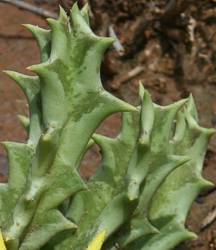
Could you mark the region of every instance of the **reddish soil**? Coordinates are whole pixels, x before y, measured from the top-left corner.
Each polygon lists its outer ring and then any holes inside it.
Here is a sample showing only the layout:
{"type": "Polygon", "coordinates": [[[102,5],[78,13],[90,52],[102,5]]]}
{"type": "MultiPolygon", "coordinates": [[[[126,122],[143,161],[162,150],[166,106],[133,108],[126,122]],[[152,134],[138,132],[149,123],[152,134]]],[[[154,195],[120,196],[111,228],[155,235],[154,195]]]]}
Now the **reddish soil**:
{"type": "MultiPolygon", "coordinates": [[[[215,73],[216,51],[216,1],[212,0],[182,1],[184,0],[168,1],[157,0],[152,1],[142,0],[90,0],[91,12],[91,22],[96,33],[102,35],[108,35],[108,31],[111,24],[125,51],[119,53],[113,48],[107,53],[102,69],[103,85],[114,94],[132,103],[136,103],[139,79],[143,82],[145,86],[151,93],[156,103],[165,104],[187,96],[189,92],[193,92],[199,111],[201,124],[210,127],[216,127],[216,77],[215,73]],[[141,72],[130,79],[129,75],[137,66],[141,67],[141,72]],[[173,9],[169,3],[176,3],[173,9]]],[[[39,62],[39,54],[35,43],[31,36],[20,24],[26,23],[36,24],[43,27],[47,26],[45,19],[27,11],[22,10],[10,5],[0,3],[0,70],[10,69],[26,73],[25,67],[39,62]]],[[[1,102],[0,113],[0,141],[8,140],[19,141],[26,141],[26,134],[16,115],[29,113],[25,97],[13,81],[0,72],[0,98],[1,102]]],[[[198,234],[198,240],[183,245],[178,248],[183,250],[209,250],[216,249],[216,223],[214,219],[205,229],[201,230],[203,221],[216,207],[216,193],[213,189],[211,192],[201,195],[194,203],[188,221],[188,227],[198,234]]],[[[216,138],[213,138],[208,150],[204,169],[204,176],[216,184],[216,138]]],[[[81,171],[84,177],[88,178],[93,172],[100,160],[97,147],[88,152],[83,162],[81,171]]],[[[120,126],[120,115],[118,114],[107,119],[100,128],[100,132],[114,137],[118,133],[120,126]]],[[[72,1],[36,0],[32,4],[57,12],[59,1],[66,9],[72,5],[72,1]]],[[[0,147],[0,181],[5,182],[7,178],[7,161],[3,147],[0,147]]],[[[87,1],[79,1],[81,5],[87,1]]]]}

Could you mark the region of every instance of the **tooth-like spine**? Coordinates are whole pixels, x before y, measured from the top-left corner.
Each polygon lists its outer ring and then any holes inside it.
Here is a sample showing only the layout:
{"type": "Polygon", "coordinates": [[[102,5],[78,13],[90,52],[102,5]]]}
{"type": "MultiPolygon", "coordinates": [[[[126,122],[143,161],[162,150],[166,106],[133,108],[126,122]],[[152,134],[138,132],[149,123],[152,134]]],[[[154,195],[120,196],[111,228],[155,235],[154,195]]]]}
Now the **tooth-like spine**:
{"type": "Polygon", "coordinates": [[[27,132],[29,130],[30,124],[30,120],[27,116],[19,115],[18,114],[18,118],[21,123],[26,130],[27,132]]]}
{"type": "Polygon", "coordinates": [[[183,139],[186,128],[186,122],[185,115],[182,111],[178,112],[175,126],[175,133],[173,138],[173,142],[176,143],[180,142],[183,139]]]}
{"type": "Polygon", "coordinates": [[[73,30],[78,33],[80,32],[82,35],[82,33],[87,34],[93,35],[93,34],[85,18],[80,11],[78,6],[76,2],[72,7],[70,15],[71,17],[71,22],[73,30]]]}
{"type": "Polygon", "coordinates": [[[61,82],[60,82],[57,74],[53,72],[49,72],[49,68],[50,64],[39,64],[41,65],[36,65],[29,67],[30,70],[36,73],[37,73],[40,78],[41,98],[42,104],[43,118],[43,122],[46,129],[48,129],[50,126],[58,128],[62,127],[66,119],[67,115],[67,110],[65,96],[65,92],[61,82]],[[53,108],[55,105],[55,109],[53,108]]]}
{"type": "Polygon", "coordinates": [[[143,107],[141,110],[141,133],[139,143],[144,146],[148,146],[150,142],[151,131],[152,131],[154,120],[154,109],[152,101],[150,96],[148,92],[145,90],[144,89],[142,84],[140,84],[140,90],[141,104],[143,107]]]}
{"type": "Polygon", "coordinates": [[[30,122],[29,129],[28,128],[29,134],[29,144],[36,146],[37,144],[42,131],[42,127],[41,114],[42,113],[40,99],[40,82],[38,77],[36,76],[30,76],[19,73],[18,73],[14,71],[5,70],[7,71],[3,71],[18,84],[21,88],[25,94],[28,100],[30,112],[30,119],[29,117],[30,122]]]}
{"type": "Polygon", "coordinates": [[[88,25],[90,26],[89,13],[89,5],[87,4],[85,4],[83,8],[81,10],[81,14],[85,20],[88,25]]]}
{"type": "Polygon", "coordinates": [[[30,76],[19,73],[14,71],[6,70],[2,72],[6,73],[11,79],[12,79],[16,81],[16,82],[21,88],[26,95],[28,99],[29,103],[31,101],[35,94],[39,92],[40,87],[38,78],[34,76],[30,76]]]}
{"type": "Polygon", "coordinates": [[[29,30],[35,38],[40,49],[41,58],[42,62],[43,62],[47,61],[50,55],[51,39],[51,32],[50,30],[46,30],[41,28],[40,27],[29,24],[24,24],[23,26],[29,30]]]}

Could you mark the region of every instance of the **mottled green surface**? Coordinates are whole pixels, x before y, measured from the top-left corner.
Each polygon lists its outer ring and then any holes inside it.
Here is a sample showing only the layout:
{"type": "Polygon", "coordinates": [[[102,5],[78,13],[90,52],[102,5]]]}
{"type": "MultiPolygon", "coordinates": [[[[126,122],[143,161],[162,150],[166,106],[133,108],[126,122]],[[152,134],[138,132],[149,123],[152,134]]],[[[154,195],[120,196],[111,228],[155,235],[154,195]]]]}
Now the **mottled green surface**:
{"type": "Polygon", "coordinates": [[[80,11],[75,3],[69,18],[61,8],[58,20],[48,19],[51,30],[49,31],[30,25],[25,26],[34,34],[41,52],[41,64],[29,67],[37,76],[27,76],[14,72],[5,72],[18,83],[28,98],[31,118],[19,117],[29,134],[29,138],[26,144],[7,142],[3,143],[9,155],[9,183],[0,185],[0,227],[8,250],[32,250],[36,249],[75,250],[86,250],[90,242],[102,231],[106,231],[106,240],[103,246],[103,250],[123,249],[128,250],[165,250],[172,249],[182,241],[194,238],[194,234],[185,229],[185,221],[192,202],[201,191],[212,185],[201,177],[204,156],[212,130],[203,128],[198,125],[196,108],[192,97],[164,107],[154,104],[148,92],[140,84],[140,106],[136,108],[124,102],[105,91],[100,81],[100,67],[104,52],[113,43],[112,39],[97,37],[90,28],[86,6],[80,11]],[[101,148],[102,156],[101,165],[95,175],[87,182],[80,177],[78,170],[81,161],[92,139],[101,148]],[[96,129],[105,118],[114,112],[125,112],[122,116],[122,130],[117,138],[109,138],[95,133],[96,129]]]}

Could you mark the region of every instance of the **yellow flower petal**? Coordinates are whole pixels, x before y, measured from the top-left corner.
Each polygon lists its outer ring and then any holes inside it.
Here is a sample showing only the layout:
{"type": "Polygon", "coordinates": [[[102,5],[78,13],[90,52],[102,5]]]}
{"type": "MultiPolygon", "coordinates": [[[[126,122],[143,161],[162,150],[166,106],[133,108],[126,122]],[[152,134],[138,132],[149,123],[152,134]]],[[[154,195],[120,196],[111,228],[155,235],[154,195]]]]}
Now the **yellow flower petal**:
{"type": "Polygon", "coordinates": [[[86,250],[101,250],[101,249],[106,237],[106,230],[103,230],[103,231],[96,235],[96,236],[92,241],[86,250]]]}
{"type": "Polygon", "coordinates": [[[6,249],[2,235],[1,230],[0,232],[0,250],[6,250],[6,249]]]}

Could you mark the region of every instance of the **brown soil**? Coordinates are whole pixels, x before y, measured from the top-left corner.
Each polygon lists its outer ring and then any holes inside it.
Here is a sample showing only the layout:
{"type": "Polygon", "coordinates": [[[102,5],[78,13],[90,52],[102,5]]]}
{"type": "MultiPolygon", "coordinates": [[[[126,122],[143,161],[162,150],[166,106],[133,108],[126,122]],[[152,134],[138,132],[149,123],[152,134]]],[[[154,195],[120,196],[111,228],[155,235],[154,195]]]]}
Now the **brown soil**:
{"type": "MultiPolygon", "coordinates": [[[[103,85],[114,94],[132,103],[136,103],[138,84],[140,79],[151,93],[155,101],[160,104],[167,104],[180,98],[188,96],[189,91],[193,93],[199,110],[201,123],[208,127],[216,127],[216,77],[215,73],[216,51],[216,0],[198,0],[194,1],[174,0],[165,1],[159,0],[148,1],[144,0],[90,0],[91,12],[91,22],[96,33],[102,35],[107,35],[111,25],[125,50],[117,52],[114,47],[107,53],[102,69],[103,85]],[[141,72],[131,78],[129,73],[133,73],[134,69],[141,72]]],[[[10,5],[0,3],[0,70],[10,69],[26,73],[25,67],[39,62],[38,50],[34,41],[31,36],[20,24],[26,23],[37,24],[43,27],[47,26],[45,19],[27,11],[22,10],[10,5]]],[[[0,98],[1,102],[0,113],[0,141],[8,140],[21,141],[26,140],[26,133],[18,121],[17,114],[28,114],[28,109],[25,97],[16,84],[0,72],[0,98]]],[[[178,249],[193,250],[191,249],[201,250],[216,249],[216,223],[214,219],[208,227],[201,230],[203,222],[207,216],[216,210],[216,193],[213,189],[211,192],[201,195],[194,203],[188,221],[188,227],[198,234],[198,240],[182,245],[178,249]]],[[[213,138],[209,147],[204,168],[204,176],[216,184],[216,138],[213,138]]],[[[91,175],[100,160],[98,150],[95,146],[87,155],[84,160],[81,172],[87,178],[91,175]]],[[[120,126],[120,115],[118,114],[107,119],[100,128],[100,132],[114,137],[118,133],[120,126]]],[[[60,0],[35,0],[30,3],[57,12],[59,2],[67,9],[72,5],[72,1],[60,0]]],[[[7,178],[7,163],[3,147],[0,147],[0,180],[5,182],[7,178]]],[[[80,6],[87,1],[79,1],[80,6]]]]}

